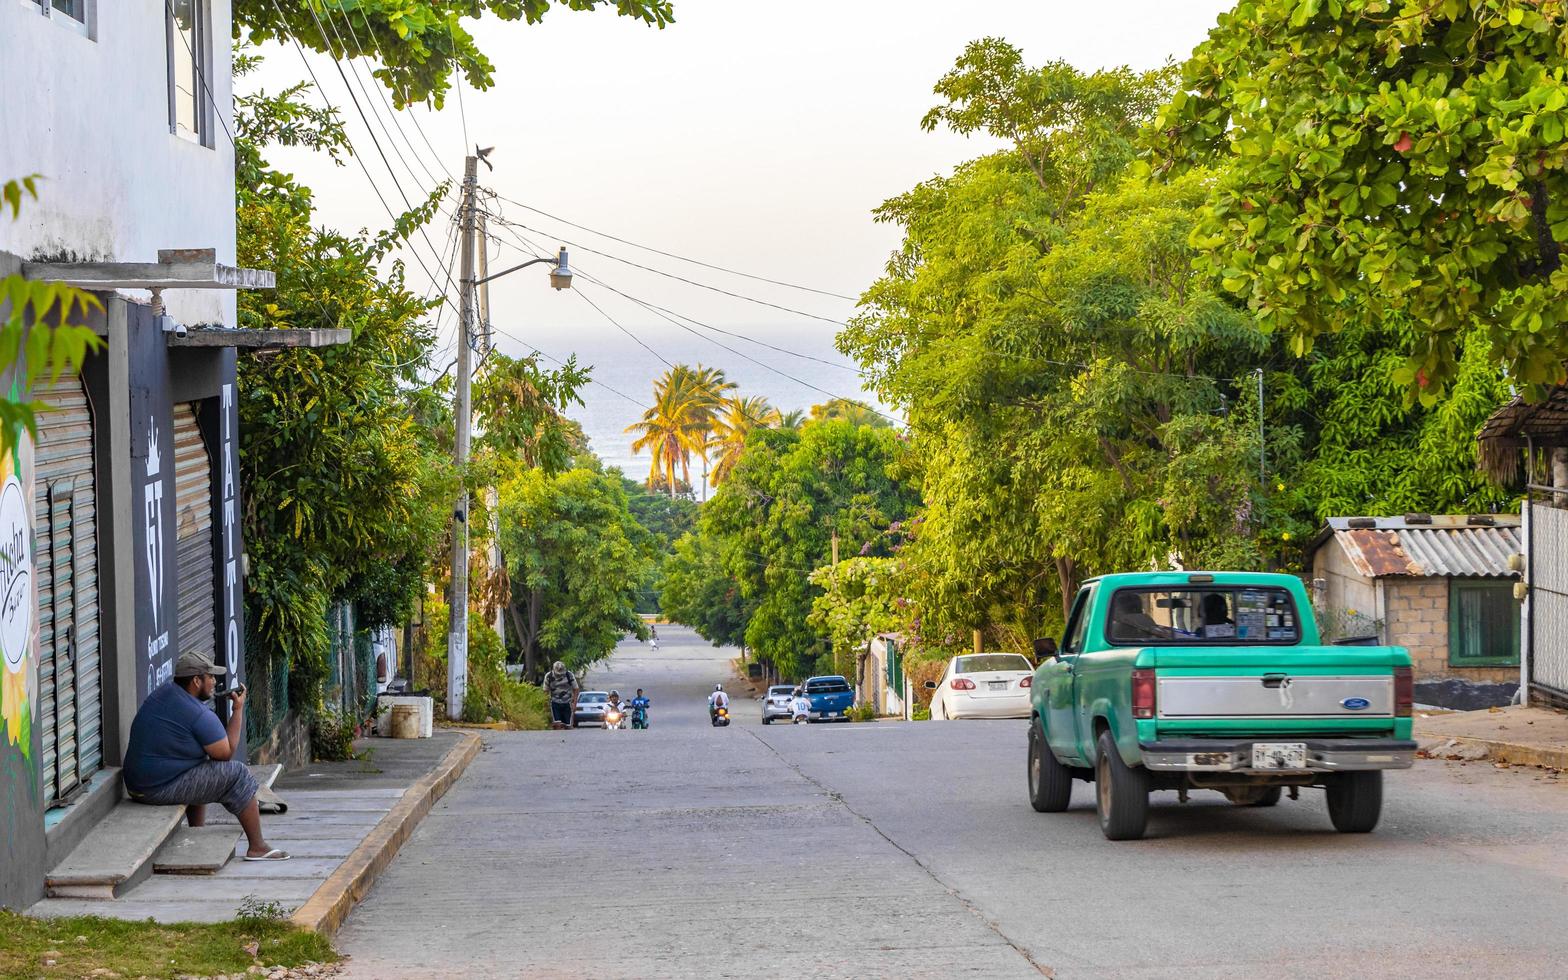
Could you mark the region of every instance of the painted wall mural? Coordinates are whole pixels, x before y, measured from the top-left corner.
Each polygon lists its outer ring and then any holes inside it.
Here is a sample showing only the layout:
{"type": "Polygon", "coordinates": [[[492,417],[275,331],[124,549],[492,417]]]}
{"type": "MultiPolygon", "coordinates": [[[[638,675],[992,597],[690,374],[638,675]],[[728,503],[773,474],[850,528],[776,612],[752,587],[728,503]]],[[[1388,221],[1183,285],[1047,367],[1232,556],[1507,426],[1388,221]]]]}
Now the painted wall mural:
{"type": "Polygon", "coordinates": [[[10,441],[19,448],[0,456],[0,906],[16,906],[36,897],[34,878],[41,873],[43,842],[41,787],[38,768],[41,748],[34,720],[39,689],[33,568],[34,547],[32,522],[33,448],[25,430],[13,429],[10,441]]]}

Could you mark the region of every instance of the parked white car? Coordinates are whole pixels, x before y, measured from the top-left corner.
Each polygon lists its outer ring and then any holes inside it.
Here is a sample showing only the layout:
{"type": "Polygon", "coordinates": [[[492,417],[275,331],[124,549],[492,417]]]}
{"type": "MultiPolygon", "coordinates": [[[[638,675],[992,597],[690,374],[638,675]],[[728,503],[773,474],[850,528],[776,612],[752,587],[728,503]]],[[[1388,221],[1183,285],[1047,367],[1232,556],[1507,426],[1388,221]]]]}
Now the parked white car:
{"type": "Polygon", "coordinates": [[[775,720],[791,721],[792,715],[791,703],[796,684],[771,685],[763,699],[762,714],[762,722],[765,726],[775,720]]]}
{"type": "Polygon", "coordinates": [[[1028,718],[1030,714],[1030,686],[1034,667],[1025,656],[1009,653],[982,653],[952,657],[940,682],[927,682],[926,686],[934,691],[931,702],[931,719],[936,720],[971,718],[1028,718]]]}

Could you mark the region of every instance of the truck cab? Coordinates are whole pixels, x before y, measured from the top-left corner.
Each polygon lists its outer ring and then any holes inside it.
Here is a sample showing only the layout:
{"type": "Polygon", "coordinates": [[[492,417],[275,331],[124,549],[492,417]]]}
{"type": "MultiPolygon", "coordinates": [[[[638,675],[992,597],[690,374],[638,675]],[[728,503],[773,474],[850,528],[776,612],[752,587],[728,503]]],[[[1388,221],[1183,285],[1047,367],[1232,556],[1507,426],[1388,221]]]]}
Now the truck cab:
{"type": "Polygon", "coordinates": [[[1273,806],[1287,790],[1294,800],[1302,787],[1324,789],[1333,826],[1343,832],[1370,832],[1379,821],[1383,771],[1413,765],[1411,660],[1407,651],[1397,647],[1323,645],[1304,588],[1295,576],[1258,573],[1160,572],[1108,575],[1084,583],[1074,600],[1057,654],[1037,668],[1032,682],[1028,769],[1031,804],[1041,813],[1067,809],[1074,778],[1094,783],[1101,829],[1111,840],[1142,837],[1152,790],[1177,790],[1183,802],[1194,789],[1219,791],[1237,805],[1273,806]]]}

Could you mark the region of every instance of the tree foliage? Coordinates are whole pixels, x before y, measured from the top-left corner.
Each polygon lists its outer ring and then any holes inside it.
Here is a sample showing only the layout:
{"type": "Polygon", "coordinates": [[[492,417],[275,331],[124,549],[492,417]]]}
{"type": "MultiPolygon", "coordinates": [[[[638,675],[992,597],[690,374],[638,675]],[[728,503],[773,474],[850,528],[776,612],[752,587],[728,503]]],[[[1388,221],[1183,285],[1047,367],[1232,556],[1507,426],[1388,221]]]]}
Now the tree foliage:
{"type": "Polygon", "coordinates": [[[660,594],[661,611],[672,621],[688,625],[714,645],[743,646],[746,642],[746,629],[756,603],[742,596],[740,582],[731,575],[724,560],[723,549],[718,539],[705,533],[691,532],[677,539],[663,563],[663,579],[660,594]]]}
{"type": "Polygon", "coordinates": [[[631,515],[618,472],[605,473],[596,466],[581,466],[553,476],[539,469],[523,470],[500,490],[501,542],[512,584],[512,600],[507,609],[508,620],[520,641],[529,676],[537,681],[552,660],[564,660],[575,671],[608,657],[625,633],[646,637],[646,629],[636,612],[637,595],[652,565],[654,540],[631,515]]]}
{"type": "Polygon", "coordinates": [[[399,107],[430,100],[438,110],[443,105],[455,69],[471,87],[482,90],[492,86],[496,66],[478,47],[467,23],[487,17],[538,24],[553,5],[581,12],[612,6],[618,14],[661,28],[675,21],[670,0],[466,0],[234,0],[233,11],[235,34],[254,43],[270,40],[286,44],[295,41],[311,49],[337,57],[375,59],[383,65],[372,73],[392,92],[399,107]]]}
{"type": "MultiPolygon", "coordinates": [[[[429,305],[406,288],[400,263],[381,269],[388,251],[405,233],[351,236],[312,226],[312,194],[287,175],[267,166],[262,154],[267,146],[316,146],[330,152],[344,152],[341,133],[330,114],[295,102],[296,89],[242,100],[236,113],[238,177],[237,249],[240,264],[274,270],[278,288],[239,295],[239,322],[245,328],[348,328],[353,339],[345,345],[317,349],[295,348],[243,356],[239,367],[240,455],[246,495],[243,531],[250,560],[246,599],[255,655],[288,661],[296,691],[308,698],[325,669],[327,609],[335,601],[355,601],[360,624],[372,626],[404,620],[424,588],[430,560],[442,538],[458,478],[431,432],[443,415],[442,399],[420,377],[434,339],[426,317],[429,305]]],[[[407,219],[416,224],[429,216],[423,211],[407,219]]]]}
{"type": "Polygon", "coordinates": [[[837,533],[842,547],[870,556],[887,556],[898,539],[889,527],[907,518],[920,501],[916,487],[895,477],[892,469],[899,452],[899,437],[892,431],[837,420],[818,422],[793,431],[756,428],[748,438],[746,453],[703,511],[698,526],[714,548],[748,608],[745,642],[786,676],[805,675],[829,651],[828,638],[809,622],[813,599],[823,591],[808,578],[814,569],[831,561],[833,535],[837,533]]]}
{"type": "MultiPolygon", "coordinates": [[[[12,388],[0,396],[0,457],[12,457],[23,432],[36,436],[36,415],[45,405],[24,397],[41,378],[54,382],[63,372],[79,370],[89,351],[100,349],[104,344],[84,321],[94,311],[102,311],[102,304],[94,295],[63,283],[36,282],[15,274],[0,278],[0,371],[17,365],[20,369],[12,375],[12,388]]],[[[0,182],[0,211],[10,210],[12,220],[17,220],[25,199],[37,200],[40,177],[35,174],[0,182]]]]}
{"type": "Polygon", "coordinates": [[[857,669],[858,657],[869,639],[879,633],[899,631],[907,626],[912,614],[901,588],[903,562],[897,558],[855,557],[840,562],[837,566],[820,567],[811,574],[810,581],[823,591],[812,600],[809,625],[829,640],[836,673],[853,676],[857,669]]]}
{"type": "Polygon", "coordinates": [[[1568,51],[1563,46],[1568,14],[1560,0],[1245,0],[1225,15],[1183,68],[1181,88],[1151,126],[1159,171],[1222,163],[1224,169],[1193,237],[1209,268],[1256,311],[1261,327],[1284,334],[1298,354],[1361,310],[1376,321],[1398,313],[1416,340],[1393,380],[1431,406],[1463,370],[1463,342],[1479,331],[1489,351],[1517,380],[1530,385],[1564,381],[1568,346],[1568,271],[1562,267],[1561,246],[1568,233],[1568,51]]]}

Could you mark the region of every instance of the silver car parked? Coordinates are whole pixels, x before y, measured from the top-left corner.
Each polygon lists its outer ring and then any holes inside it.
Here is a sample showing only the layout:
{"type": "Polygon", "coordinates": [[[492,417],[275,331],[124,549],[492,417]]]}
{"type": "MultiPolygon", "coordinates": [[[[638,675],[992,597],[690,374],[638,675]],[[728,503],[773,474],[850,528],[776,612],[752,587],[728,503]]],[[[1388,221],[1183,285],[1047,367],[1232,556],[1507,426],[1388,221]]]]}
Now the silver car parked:
{"type": "Polygon", "coordinates": [[[574,728],[584,725],[602,727],[606,727],[604,717],[609,695],[608,691],[581,691],[578,698],[573,723],[574,728]]]}
{"type": "Polygon", "coordinates": [[[792,709],[791,705],[795,685],[785,684],[770,686],[763,700],[762,713],[762,724],[769,724],[774,720],[779,719],[789,722],[792,718],[792,709]]]}

